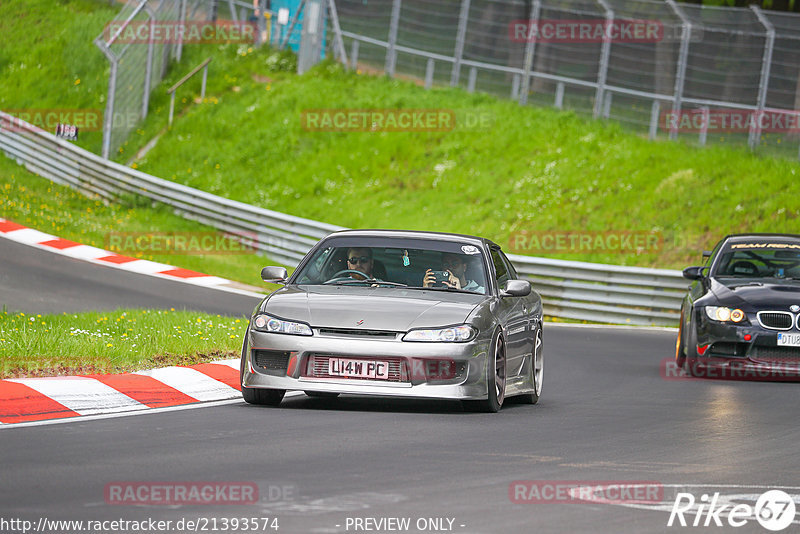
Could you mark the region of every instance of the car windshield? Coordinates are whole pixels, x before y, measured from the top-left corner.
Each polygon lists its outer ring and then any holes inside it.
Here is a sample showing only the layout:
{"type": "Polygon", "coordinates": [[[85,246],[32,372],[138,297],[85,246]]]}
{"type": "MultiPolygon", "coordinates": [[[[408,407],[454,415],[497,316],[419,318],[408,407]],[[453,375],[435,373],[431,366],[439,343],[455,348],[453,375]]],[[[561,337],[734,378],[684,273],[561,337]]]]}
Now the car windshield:
{"type": "Polygon", "coordinates": [[[481,248],[468,242],[397,238],[345,236],[327,239],[292,277],[291,283],[301,285],[352,285],[459,291],[486,294],[487,281],[484,257],[481,248]]]}
{"type": "Polygon", "coordinates": [[[800,278],[800,240],[786,241],[759,240],[745,243],[734,243],[725,247],[716,263],[714,276],[721,277],[795,279],[800,278]]]}

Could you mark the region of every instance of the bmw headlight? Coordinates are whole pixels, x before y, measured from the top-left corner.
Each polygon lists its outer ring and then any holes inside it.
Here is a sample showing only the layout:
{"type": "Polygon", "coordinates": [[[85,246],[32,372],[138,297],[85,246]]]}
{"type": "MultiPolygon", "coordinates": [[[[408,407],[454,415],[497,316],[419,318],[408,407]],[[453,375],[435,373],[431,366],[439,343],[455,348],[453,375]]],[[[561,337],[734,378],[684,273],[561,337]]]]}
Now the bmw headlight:
{"type": "Polygon", "coordinates": [[[469,325],[463,325],[434,329],[424,329],[412,330],[403,336],[403,341],[424,342],[464,342],[469,341],[477,335],[477,329],[469,325]]]}
{"type": "Polygon", "coordinates": [[[725,307],[713,306],[706,306],[705,310],[707,317],[713,320],[723,322],[731,322],[738,323],[743,321],[747,315],[740,309],[733,309],[725,307]]]}
{"type": "Polygon", "coordinates": [[[308,324],[289,321],[277,318],[264,314],[259,314],[254,318],[252,322],[254,329],[261,332],[287,334],[309,336],[313,335],[311,328],[308,324]]]}

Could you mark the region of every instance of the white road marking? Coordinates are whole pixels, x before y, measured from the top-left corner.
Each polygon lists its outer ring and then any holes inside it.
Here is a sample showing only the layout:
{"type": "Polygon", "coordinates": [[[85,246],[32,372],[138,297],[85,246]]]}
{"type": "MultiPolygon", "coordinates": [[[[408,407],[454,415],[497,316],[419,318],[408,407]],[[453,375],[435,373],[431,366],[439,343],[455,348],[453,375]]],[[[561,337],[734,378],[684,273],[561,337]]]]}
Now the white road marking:
{"type": "Polygon", "coordinates": [[[169,367],[136,372],[137,374],[151,377],[199,401],[213,401],[233,398],[242,395],[239,391],[192,368],[173,366],[169,367]]]}
{"type": "Polygon", "coordinates": [[[145,409],[146,406],[103,383],[89,377],[43,377],[41,378],[32,378],[10,379],[8,381],[22,384],[35,390],[81,415],[93,415],[103,413],[145,409]]]}

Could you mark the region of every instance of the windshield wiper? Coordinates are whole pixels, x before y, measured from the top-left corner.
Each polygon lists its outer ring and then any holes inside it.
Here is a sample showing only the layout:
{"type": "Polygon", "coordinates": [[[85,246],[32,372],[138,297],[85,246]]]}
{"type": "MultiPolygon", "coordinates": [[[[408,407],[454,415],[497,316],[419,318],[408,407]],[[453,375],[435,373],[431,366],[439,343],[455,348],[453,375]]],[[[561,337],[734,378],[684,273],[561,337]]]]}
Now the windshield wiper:
{"type": "Polygon", "coordinates": [[[386,285],[396,287],[409,287],[405,284],[380,280],[373,278],[369,279],[359,280],[354,279],[350,280],[345,280],[333,282],[333,285],[341,285],[364,284],[374,284],[379,286],[386,285]]]}
{"type": "Polygon", "coordinates": [[[408,286],[407,289],[424,290],[443,291],[460,292],[472,294],[481,294],[474,291],[456,288],[447,286],[439,287],[428,287],[412,286],[408,286]]]}

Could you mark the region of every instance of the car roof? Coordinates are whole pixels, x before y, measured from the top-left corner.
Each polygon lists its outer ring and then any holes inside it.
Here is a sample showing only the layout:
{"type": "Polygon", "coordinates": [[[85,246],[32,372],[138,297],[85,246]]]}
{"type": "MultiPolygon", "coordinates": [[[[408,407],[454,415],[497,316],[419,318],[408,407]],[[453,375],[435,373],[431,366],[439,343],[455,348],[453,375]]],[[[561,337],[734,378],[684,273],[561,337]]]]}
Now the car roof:
{"type": "Polygon", "coordinates": [[[796,240],[800,239],[800,235],[796,234],[774,233],[750,233],[746,234],[729,234],[721,241],[731,243],[742,243],[756,239],[759,240],[769,239],[778,240],[796,240]]]}
{"type": "Polygon", "coordinates": [[[488,239],[471,235],[440,232],[400,230],[376,229],[358,229],[356,230],[344,230],[331,233],[325,238],[340,237],[372,237],[405,238],[439,240],[461,242],[466,242],[476,245],[486,245],[499,248],[499,245],[488,239]]]}

